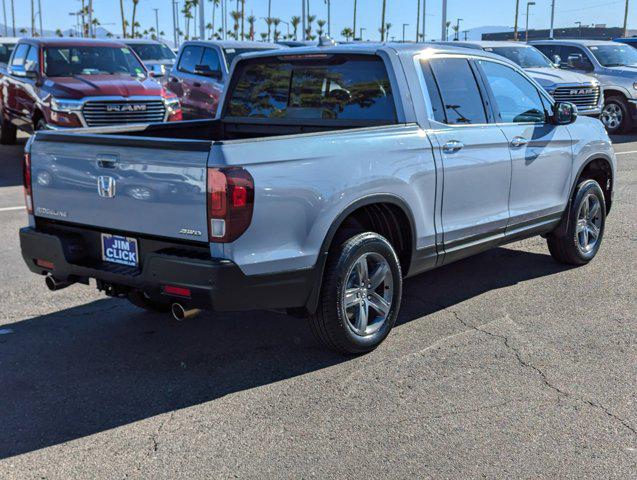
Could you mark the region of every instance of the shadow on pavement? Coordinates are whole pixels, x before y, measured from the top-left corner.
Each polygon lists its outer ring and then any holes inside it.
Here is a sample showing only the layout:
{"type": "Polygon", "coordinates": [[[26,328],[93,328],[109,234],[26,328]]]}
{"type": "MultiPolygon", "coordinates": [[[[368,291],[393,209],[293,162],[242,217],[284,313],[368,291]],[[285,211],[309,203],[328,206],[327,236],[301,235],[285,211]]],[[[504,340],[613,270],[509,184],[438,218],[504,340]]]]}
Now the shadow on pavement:
{"type": "Polygon", "coordinates": [[[612,139],[613,144],[619,144],[632,143],[637,142],[637,134],[633,133],[628,134],[620,135],[615,135],[611,136],[611,141],[612,139]]]}
{"type": "MultiPolygon", "coordinates": [[[[205,315],[181,324],[162,316],[139,311],[122,300],[104,299],[92,303],[7,325],[14,333],[0,336],[0,407],[2,422],[0,430],[0,459],[65,442],[164,413],[210,401],[232,393],[280,381],[350,360],[323,350],[314,343],[304,320],[269,312],[205,315]]],[[[557,273],[564,269],[545,255],[501,248],[408,280],[399,323],[403,324],[477,296],[490,290],[557,273]]]]}

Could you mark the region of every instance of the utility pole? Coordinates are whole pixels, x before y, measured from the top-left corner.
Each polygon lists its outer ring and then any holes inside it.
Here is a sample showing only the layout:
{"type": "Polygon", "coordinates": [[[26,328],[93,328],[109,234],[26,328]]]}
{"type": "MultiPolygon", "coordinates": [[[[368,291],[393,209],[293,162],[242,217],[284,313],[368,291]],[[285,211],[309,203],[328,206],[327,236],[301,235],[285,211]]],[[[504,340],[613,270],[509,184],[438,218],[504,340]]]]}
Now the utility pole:
{"type": "Polygon", "coordinates": [[[41,0],[38,0],[38,9],[39,27],[40,35],[42,38],[43,34],[42,17],[42,13],[41,0]]]}
{"type": "MultiPolygon", "coordinates": [[[[93,9],[92,4],[93,6],[93,0],[89,0],[88,3],[88,24],[89,36],[91,37],[95,37],[95,34],[92,21],[93,17],[93,9]]],[[[38,0],[39,2],[42,0],[38,0]]]]}
{"type": "MultiPolygon", "coordinates": [[[[327,22],[328,30],[328,37],[332,38],[331,37],[331,0],[326,0],[327,2],[327,10],[328,24],[327,22]]],[[[354,32],[355,34],[355,29],[354,32]]]]}
{"type": "Polygon", "coordinates": [[[357,0],[354,0],[354,9],[353,24],[353,28],[352,32],[354,35],[355,37],[356,28],[357,10],[357,0]]]}
{"type": "Polygon", "coordinates": [[[528,42],[528,34],[529,14],[529,10],[530,6],[537,4],[533,1],[529,1],[528,3],[527,1],[526,13],[526,17],[525,36],[525,42],[528,42]]]}
{"type": "MultiPolygon", "coordinates": [[[[551,7],[551,14],[550,27],[549,38],[553,40],[554,34],[554,28],[555,8],[555,4],[556,0],[552,0],[551,7]]],[[[628,4],[628,0],[627,1],[627,6],[628,4]]]]}
{"type": "Polygon", "coordinates": [[[405,43],[405,27],[410,25],[407,23],[403,23],[402,26],[402,42],[405,43]]]}
{"type": "Polygon", "coordinates": [[[628,22],[629,4],[629,0],[626,0],[625,9],[624,19],[623,30],[623,36],[624,38],[628,37],[628,22]]]}
{"type": "Polygon", "coordinates": [[[35,36],[35,15],[34,0],[31,0],[31,36],[35,36]]]}
{"type": "Polygon", "coordinates": [[[173,32],[174,48],[178,48],[178,37],[177,39],[178,32],[177,34],[178,30],[176,19],[176,2],[175,0],[171,0],[172,7],[173,23],[173,32]]]}
{"type": "Polygon", "coordinates": [[[6,0],[3,0],[3,8],[4,28],[4,36],[7,37],[8,37],[8,29],[6,11],[6,0]]]}
{"type": "Polygon", "coordinates": [[[455,35],[454,36],[454,40],[458,40],[459,42],[460,26],[460,22],[464,20],[460,18],[457,18],[456,29],[455,35]]]}
{"type": "Polygon", "coordinates": [[[423,42],[426,41],[426,8],[427,0],[423,0],[422,20],[422,32],[423,42]]]}
{"type": "Polygon", "coordinates": [[[153,8],[153,9],[155,13],[155,24],[156,29],[155,34],[156,39],[159,40],[159,35],[158,16],[158,8],[153,8]]]}
{"type": "Polygon", "coordinates": [[[416,26],[416,42],[419,42],[420,32],[420,10],[421,4],[420,0],[417,0],[417,7],[416,26]]]}
{"type": "Polygon", "coordinates": [[[441,37],[441,41],[447,41],[447,24],[446,26],[447,20],[447,0],[443,0],[442,7],[442,20],[441,27],[442,25],[441,37]]]}
{"type": "Polygon", "coordinates": [[[199,36],[200,40],[205,40],[205,2],[204,0],[200,0],[199,3],[199,36]]]}
{"type": "Polygon", "coordinates": [[[302,2],[302,37],[304,41],[306,38],[306,0],[301,0],[302,2]]]}
{"type": "Polygon", "coordinates": [[[464,34],[464,40],[466,43],[468,36],[468,30],[465,30],[461,32],[464,34]]]}
{"type": "Polygon", "coordinates": [[[516,0],[515,16],[514,23],[514,41],[518,41],[519,39],[518,25],[519,9],[519,4],[520,0],[516,0]]]}
{"type": "Polygon", "coordinates": [[[267,17],[268,35],[268,42],[272,41],[271,40],[271,27],[272,23],[271,10],[271,0],[268,0],[268,13],[267,17]]]}

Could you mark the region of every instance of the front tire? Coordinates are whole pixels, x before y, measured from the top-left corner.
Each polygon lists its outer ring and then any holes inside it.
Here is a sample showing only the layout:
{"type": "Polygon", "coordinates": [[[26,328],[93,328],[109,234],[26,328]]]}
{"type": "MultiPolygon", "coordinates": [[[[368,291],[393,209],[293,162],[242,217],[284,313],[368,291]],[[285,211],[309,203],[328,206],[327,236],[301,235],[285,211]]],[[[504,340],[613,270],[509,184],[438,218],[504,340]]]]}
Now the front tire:
{"type": "Polygon", "coordinates": [[[606,98],[600,119],[604,125],[608,133],[611,134],[625,133],[632,127],[632,123],[628,103],[624,97],[615,95],[606,98]]]}
{"type": "Polygon", "coordinates": [[[584,265],[591,261],[595,256],[600,248],[604,232],[606,213],[605,197],[599,184],[594,180],[588,179],[578,185],[577,192],[568,212],[566,228],[558,229],[547,237],[548,248],[553,258],[558,262],[571,265],[584,265]]]}
{"type": "Polygon", "coordinates": [[[309,319],[312,331],[317,340],[326,347],[337,352],[347,354],[358,354],[372,351],[385,339],[393,327],[399,311],[402,294],[402,273],[400,263],[393,246],[383,237],[371,231],[353,236],[342,243],[329,255],[324,276],[319,304],[316,312],[309,319]]]}

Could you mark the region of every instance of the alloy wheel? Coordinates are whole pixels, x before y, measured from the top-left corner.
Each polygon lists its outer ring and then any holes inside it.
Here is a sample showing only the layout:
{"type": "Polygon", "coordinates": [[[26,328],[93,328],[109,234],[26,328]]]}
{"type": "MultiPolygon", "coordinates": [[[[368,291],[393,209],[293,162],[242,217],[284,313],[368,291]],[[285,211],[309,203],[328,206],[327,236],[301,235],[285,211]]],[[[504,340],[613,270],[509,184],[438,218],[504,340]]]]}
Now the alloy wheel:
{"type": "Polygon", "coordinates": [[[608,129],[612,130],[616,130],[621,126],[623,119],[623,112],[619,104],[614,103],[610,103],[605,105],[600,118],[602,122],[608,129]]]}
{"type": "Polygon", "coordinates": [[[595,249],[599,240],[602,222],[601,204],[597,196],[593,194],[588,194],[582,201],[578,210],[577,221],[575,230],[579,249],[583,254],[588,254],[595,249]]]}

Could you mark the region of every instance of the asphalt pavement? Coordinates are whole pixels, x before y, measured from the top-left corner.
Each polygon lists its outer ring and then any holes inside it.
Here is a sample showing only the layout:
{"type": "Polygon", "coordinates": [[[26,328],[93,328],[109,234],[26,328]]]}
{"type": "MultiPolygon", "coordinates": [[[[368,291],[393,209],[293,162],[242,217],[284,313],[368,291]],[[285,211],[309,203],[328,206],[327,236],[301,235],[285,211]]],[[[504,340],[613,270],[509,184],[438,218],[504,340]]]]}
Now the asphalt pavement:
{"type": "Polygon", "coordinates": [[[619,168],[618,184],[601,251],[591,265],[571,269],[553,262],[541,237],[506,246],[407,280],[399,323],[383,345],[368,355],[351,358],[328,353],[313,342],[306,321],[271,312],[206,314],[179,324],[167,316],[143,312],[122,300],[104,298],[93,287],[77,286],[49,293],[42,278],[29,273],[20,256],[17,231],[26,223],[20,175],[21,145],[0,149],[0,479],[138,478],[509,478],[636,479],[637,467],[637,136],[615,137],[619,168]]]}

